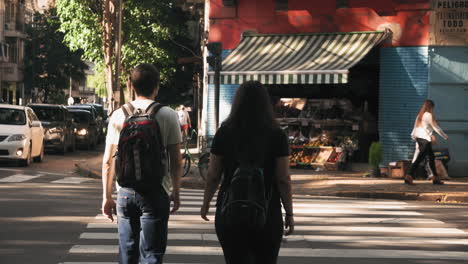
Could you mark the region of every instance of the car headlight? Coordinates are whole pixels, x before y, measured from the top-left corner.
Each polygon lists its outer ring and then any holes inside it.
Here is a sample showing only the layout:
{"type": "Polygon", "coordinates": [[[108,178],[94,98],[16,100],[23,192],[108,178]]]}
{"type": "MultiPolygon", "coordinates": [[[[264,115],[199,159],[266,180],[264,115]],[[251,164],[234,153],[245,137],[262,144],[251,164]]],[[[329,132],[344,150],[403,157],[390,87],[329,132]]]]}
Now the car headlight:
{"type": "Polygon", "coordinates": [[[11,137],[7,140],[10,142],[15,141],[21,141],[26,139],[26,136],[23,134],[17,134],[10,136],[11,137]]]}
{"type": "Polygon", "coordinates": [[[61,128],[58,128],[54,127],[49,129],[48,130],[50,134],[58,133],[62,133],[63,132],[61,128]]]}
{"type": "Polygon", "coordinates": [[[79,130],[78,130],[77,134],[81,136],[87,135],[88,133],[87,129],[81,129],[79,130]]]}

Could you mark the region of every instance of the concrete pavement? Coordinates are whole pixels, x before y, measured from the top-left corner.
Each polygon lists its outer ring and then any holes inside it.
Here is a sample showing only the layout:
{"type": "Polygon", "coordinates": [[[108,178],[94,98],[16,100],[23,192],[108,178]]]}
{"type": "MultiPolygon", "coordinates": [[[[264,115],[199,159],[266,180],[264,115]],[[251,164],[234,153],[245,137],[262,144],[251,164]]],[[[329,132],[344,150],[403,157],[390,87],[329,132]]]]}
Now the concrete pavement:
{"type": "MultiPolygon", "coordinates": [[[[468,203],[468,178],[455,178],[449,181],[445,181],[446,185],[433,185],[431,181],[415,180],[416,185],[409,186],[403,184],[403,180],[386,178],[373,178],[365,177],[368,173],[364,170],[354,172],[348,171],[327,172],[325,171],[318,172],[311,170],[305,170],[292,169],[291,173],[293,185],[293,193],[297,194],[319,196],[332,196],[364,198],[412,200],[417,200],[443,202],[458,203],[468,203]]],[[[94,156],[75,163],[76,168],[78,173],[82,176],[97,178],[101,178],[101,172],[102,154],[97,154],[94,156]]],[[[204,187],[204,183],[199,176],[196,169],[192,164],[192,169],[188,175],[182,179],[182,188],[201,189],[204,187]]]]}

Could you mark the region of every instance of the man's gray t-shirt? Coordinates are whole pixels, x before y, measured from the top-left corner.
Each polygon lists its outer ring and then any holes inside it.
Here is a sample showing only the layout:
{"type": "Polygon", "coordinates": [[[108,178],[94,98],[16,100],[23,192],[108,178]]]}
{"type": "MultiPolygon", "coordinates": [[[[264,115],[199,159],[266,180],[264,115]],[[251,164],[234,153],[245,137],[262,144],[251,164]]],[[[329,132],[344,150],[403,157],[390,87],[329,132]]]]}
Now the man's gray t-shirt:
{"type": "MultiPolygon", "coordinates": [[[[167,148],[168,145],[178,144],[182,142],[182,138],[177,113],[169,107],[162,107],[156,115],[156,119],[160,127],[163,145],[167,148]]],[[[118,108],[112,115],[109,121],[106,141],[106,145],[118,145],[120,133],[125,120],[125,116],[122,110],[118,108]]],[[[136,100],[131,103],[135,109],[141,109],[145,110],[154,100],[144,99],[146,100],[136,100]]],[[[170,193],[171,181],[170,172],[169,174],[169,167],[163,178],[162,186],[168,194],[170,193]]],[[[117,190],[119,187],[117,183],[117,190]]]]}

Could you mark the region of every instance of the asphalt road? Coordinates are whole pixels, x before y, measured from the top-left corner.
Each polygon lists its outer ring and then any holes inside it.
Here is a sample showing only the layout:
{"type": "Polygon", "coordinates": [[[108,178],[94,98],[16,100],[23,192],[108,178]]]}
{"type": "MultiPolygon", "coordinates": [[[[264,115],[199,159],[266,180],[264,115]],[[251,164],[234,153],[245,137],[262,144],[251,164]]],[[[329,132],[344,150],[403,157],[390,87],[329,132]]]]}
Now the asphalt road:
{"type": "MultiPolygon", "coordinates": [[[[468,205],[454,205],[386,200],[374,200],[325,197],[295,196],[296,225],[295,235],[284,240],[279,260],[279,264],[312,263],[386,263],[390,264],[415,263],[468,263],[468,205]]],[[[7,164],[0,164],[0,264],[21,264],[25,263],[50,264],[64,263],[69,264],[104,264],[117,263],[117,239],[115,223],[110,223],[99,215],[101,189],[100,180],[79,177],[73,174],[74,161],[97,155],[98,152],[79,151],[65,156],[47,155],[44,164],[35,164],[28,168],[20,168],[7,164]]],[[[178,214],[171,218],[168,252],[165,259],[167,263],[224,263],[219,245],[214,234],[213,222],[205,223],[197,216],[203,193],[198,190],[184,190],[182,197],[183,206],[178,214]]]]}

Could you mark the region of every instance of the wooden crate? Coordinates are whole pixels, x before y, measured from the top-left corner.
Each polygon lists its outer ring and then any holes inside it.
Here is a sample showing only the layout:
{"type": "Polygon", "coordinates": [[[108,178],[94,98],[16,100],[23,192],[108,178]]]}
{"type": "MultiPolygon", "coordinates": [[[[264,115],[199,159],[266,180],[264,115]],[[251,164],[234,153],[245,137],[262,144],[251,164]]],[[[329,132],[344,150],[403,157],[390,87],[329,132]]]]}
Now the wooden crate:
{"type": "Polygon", "coordinates": [[[402,161],[397,161],[396,164],[390,164],[388,167],[388,176],[391,178],[396,178],[400,179],[404,178],[408,171],[411,165],[411,162],[407,160],[400,160],[402,161]]]}

